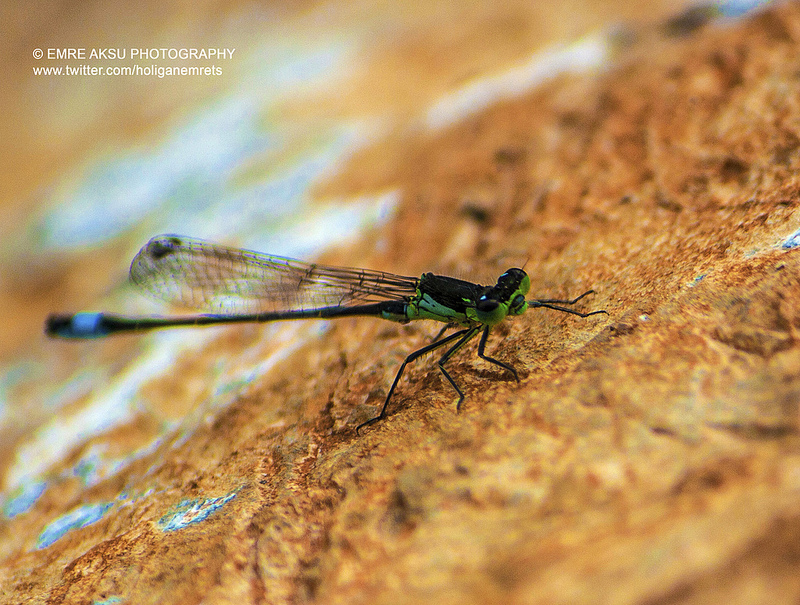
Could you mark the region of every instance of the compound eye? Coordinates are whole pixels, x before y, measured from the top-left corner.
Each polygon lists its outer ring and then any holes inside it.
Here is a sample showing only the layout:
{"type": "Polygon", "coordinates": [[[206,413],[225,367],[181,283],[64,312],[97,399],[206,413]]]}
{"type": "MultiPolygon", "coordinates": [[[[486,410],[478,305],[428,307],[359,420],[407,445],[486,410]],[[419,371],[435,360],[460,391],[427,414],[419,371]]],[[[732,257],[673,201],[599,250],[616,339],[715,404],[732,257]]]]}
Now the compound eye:
{"type": "Polygon", "coordinates": [[[517,311],[522,308],[525,302],[525,298],[523,294],[519,294],[513,300],[510,307],[512,311],[517,311]]]}
{"type": "Polygon", "coordinates": [[[492,299],[481,299],[476,303],[476,308],[479,312],[489,313],[495,310],[499,307],[499,301],[492,299]]]}

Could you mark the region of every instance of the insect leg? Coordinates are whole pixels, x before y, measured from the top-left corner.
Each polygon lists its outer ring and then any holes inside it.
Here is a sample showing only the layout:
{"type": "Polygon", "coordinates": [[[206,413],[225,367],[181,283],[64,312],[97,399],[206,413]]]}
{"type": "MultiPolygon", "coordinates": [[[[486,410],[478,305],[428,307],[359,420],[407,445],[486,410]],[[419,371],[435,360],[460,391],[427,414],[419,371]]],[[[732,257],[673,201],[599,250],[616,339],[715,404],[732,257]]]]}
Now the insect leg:
{"type": "Polygon", "coordinates": [[[575,315],[585,318],[592,315],[604,313],[608,315],[607,311],[601,310],[584,313],[564,307],[563,305],[573,305],[588,295],[595,292],[590,289],[576,298],[571,300],[557,299],[540,299],[527,301],[529,308],[547,308],[575,315]]]}
{"type": "MultiPolygon", "coordinates": [[[[396,387],[407,365],[421,356],[426,354],[454,340],[462,337],[468,333],[473,332],[476,328],[466,328],[445,337],[415,351],[408,355],[400,367],[391,386],[388,394],[379,414],[375,417],[359,425],[356,429],[357,435],[363,427],[368,426],[386,417],[386,409],[396,387]]],[[[463,395],[444,369],[442,370],[463,399],[463,395]]],[[[448,356],[462,344],[461,340],[456,346],[444,355],[448,356]]],[[[440,369],[442,362],[440,359],[440,369]]]]}
{"type": "Polygon", "coordinates": [[[445,368],[444,365],[449,359],[456,352],[470,340],[476,336],[481,327],[480,325],[457,332],[456,335],[462,336],[458,342],[445,353],[439,361],[438,365],[442,373],[459,395],[459,399],[456,407],[458,412],[465,397],[464,394],[445,368]]]}
{"type": "Polygon", "coordinates": [[[451,328],[457,327],[459,324],[455,323],[449,323],[444,325],[434,338],[432,339],[432,343],[437,342],[443,335],[446,331],[447,330],[451,328]]]}
{"type": "Polygon", "coordinates": [[[571,300],[567,299],[538,299],[534,301],[530,301],[528,302],[550,303],[571,305],[575,304],[582,299],[590,294],[594,293],[594,289],[590,289],[579,296],[571,300]]]}
{"type": "Polygon", "coordinates": [[[490,331],[490,327],[486,326],[479,342],[478,349],[478,356],[483,359],[507,370],[511,372],[518,383],[519,381],[518,374],[514,367],[484,354],[485,347],[487,342],[490,331]]]}

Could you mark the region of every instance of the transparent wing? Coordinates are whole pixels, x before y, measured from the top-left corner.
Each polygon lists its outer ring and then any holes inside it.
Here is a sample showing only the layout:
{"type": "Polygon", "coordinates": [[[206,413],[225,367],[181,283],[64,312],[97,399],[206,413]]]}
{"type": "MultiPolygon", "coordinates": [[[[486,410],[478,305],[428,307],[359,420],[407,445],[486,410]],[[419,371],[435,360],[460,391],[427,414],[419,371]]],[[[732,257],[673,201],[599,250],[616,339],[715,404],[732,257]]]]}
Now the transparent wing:
{"type": "Polygon", "coordinates": [[[130,280],[151,296],[188,308],[214,313],[243,314],[366,304],[389,300],[405,300],[415,295],[419,279],[370,270],[343,268],[307,263],[287,258],[227,247],[196,239],[173,235],[161,235],[151,239],[133,259],[130,270],[130,280]]]}

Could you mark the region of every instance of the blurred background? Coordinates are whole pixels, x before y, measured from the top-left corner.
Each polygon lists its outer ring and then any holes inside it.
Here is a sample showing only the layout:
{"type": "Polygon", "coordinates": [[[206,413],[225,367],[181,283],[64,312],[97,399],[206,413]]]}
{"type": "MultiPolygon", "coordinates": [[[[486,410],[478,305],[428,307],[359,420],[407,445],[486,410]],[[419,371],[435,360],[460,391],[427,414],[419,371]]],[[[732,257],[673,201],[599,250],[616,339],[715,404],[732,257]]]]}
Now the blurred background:
{"type": "MultiPolygon", "coordinates": [[[[402,250],[392,249],[383,236],[404,197],[393,165],[409,136],[433,134],[503,98],[520,94],[564,72],[602,69],[629,32],[687,13],[688,1],[509,0],[503,3],[480,0],[404,2],[286,0],[267,2],[62,2],[4,3],[0,9],[2,79],[0,137],[0,307],[0,503],[8,519],[27,509],[41,492],[56,462],[87,439],[120,426],[142,402],[141,379],[162,374],[182,350],[199,346],[202,336],[153,336],[157,340],[77,344],[47,341],[41,331],[48,312],[106,309],[121,312],[152,312],[159,309],[126,287],[128,263],[140,246],[156,233],[178,233],[309,260],[372,234],[367,256],[334,257],[350,264],[397,270],[402,250]],[[66,75],[66,69],[137,68],[139,75],[66,75]],[[221,50],[224,57],[170,59],[169,49],[221,50]],[[210,75],[159,75],[161,68],[212,68],[210,75]],[[111,50],[125,58],[91,58],[91,53],[111,50]],[[63,57],[71,50],[84,49],[85,59],[63,57]],[[147,58],[131,58],[133,48],[149,51],[147,58]]],[[[83,452],[68,472],[88,477],[98,472],[97,457],[83,452]]],[[[712,5],[732,16],[746,9],[747,2],[712,5]]],[[[124,458],[104,454],[106,476],[124,458]]],[[[250,371],[264,370],[254,353],[250,371]]],[[[695,15],[708,14],[708,4],[695,15]]]]}
{"type": "MultiPolygon", "coordinates": [[[[0,321],[0,359],[10,360],[38,342],[42,318],[55,307],[84,308],[125,280],[128,261],[145,240],[160,232],[176,232],[306,258],[389,217],[398,199],[386,157],[358,170],[373,177],[324,186],[358,149],[384,144],[408,130],[438,128],[505,95],[524,92],[552,70],[569,68],[564,63],[535,71],[531,59],[625,26],[658,21],[686,6],[681,2],[512,1],[502,4],[470,0],[463,2],[376,3],[368,2],[166,3],[6,3],[3,7],[3,68],[0,176],[0,303],[12,321],[0,321]],[[34,68],[216,67],[218,75],[36,75],[34,68]],[[234,56],[201,60],[131,58],[131,49],[185,49],[228,49],[234,56]],[[125,59],[89,59],[92,50],[128,51],[125,59]],[[84,49],[87,59],[48,59],[70,49],[84,49]],[[43,59],[34,59],[36,48],[46,53],[43,59]]],[[[569,58],[577,69],[600,67],[605,59],[603,46],[589,44],[569,58]]]]}

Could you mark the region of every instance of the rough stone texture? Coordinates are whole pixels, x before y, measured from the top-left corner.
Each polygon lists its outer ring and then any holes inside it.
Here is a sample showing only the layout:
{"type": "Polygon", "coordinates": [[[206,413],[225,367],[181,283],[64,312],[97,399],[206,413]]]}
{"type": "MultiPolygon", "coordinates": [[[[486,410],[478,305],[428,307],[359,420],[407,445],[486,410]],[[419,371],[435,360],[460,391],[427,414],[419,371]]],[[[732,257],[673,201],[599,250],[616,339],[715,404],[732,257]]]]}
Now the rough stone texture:
{"type": "MultiPolygon", "coordinates": [[[[367,150],[327,187],[329,192],[400,186],[404,196],[398,216],[362,248],[381,242],[386,252],[368,264],[407,273],[438,261],[437,269],[496,273],[525,262],[536,296],[568,297],[595,288],[582,308],[606,308],[610,315],[582,319],[537,309],[498,328],[487,351],[520,370],[519,385],[467,353],[451,364],[468,400],[456,415],[452,393],[431,364],[418,363],[402,382],[388,419],[356,436],[354,428],[380,405],[401,357],[434,334],[432,327],[405,327],[367,320],[343,320],[283,361],[289,371],[268,373],[235,401],[218,410],[187,411],[179,407],[213,398],[202,386],[217,358],[268,353],[270,341],[259,328],[226,331],[180,362],[173,381],[147,384],[148,400],[177,417],[187,413],[186,430],[88,492],[67,479],[46,491],[32,513],[4,523],[0,531],[0,594],[5,602],[85,603],[118,597],[129,603],[628,603],[788,603],[800,600],[800,249],[797,170],[800,162],[800,4],[792,2],[726,27],[712,25],[686,35],[629,40],[614,66],[602,75],[562,78],[517,100],[502,103],[444,132],[410,136],[378,170],[363,168],[379,150],[367,150]],[[42,519],[84,503],[115,501],[125,491],[124,506],[42,550],[32,550],[42,519]],[[190,506],[213,511],[204,522],[171,531],[168,523],[190,506]]],[[[157,430],[145,412],[137,423],[99,440],[105,447],[131,448],[157,430]]]]}

